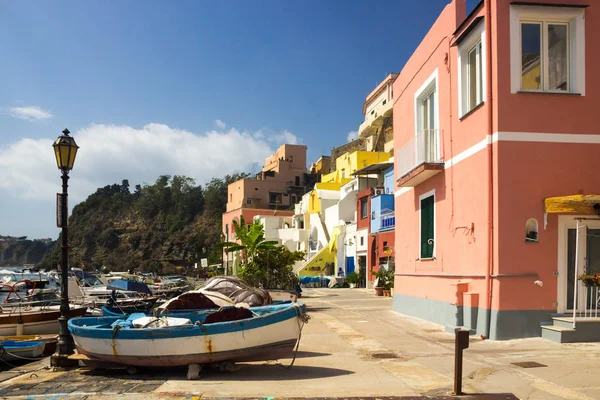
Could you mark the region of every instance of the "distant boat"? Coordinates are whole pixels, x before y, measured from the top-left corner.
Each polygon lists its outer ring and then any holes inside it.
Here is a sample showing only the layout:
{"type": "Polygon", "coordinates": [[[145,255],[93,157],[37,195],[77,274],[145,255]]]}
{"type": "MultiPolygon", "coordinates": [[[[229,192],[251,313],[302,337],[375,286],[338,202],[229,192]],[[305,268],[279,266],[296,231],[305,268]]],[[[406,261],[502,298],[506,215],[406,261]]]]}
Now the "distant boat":
{"type": "MultiPolygon", "coordinates": [[[[77,304],[88,304],[97,303],[104,304],[111,296],[113,291],[96,276],[86,271],[76,268],[72,268],[69,272],[68,288],[70,301],[77,304]]],[[[139,298],[140,294],[133,291],[119,291],[119,299],[132,298],[139,298]]]]}
{"type": "Polygon", "coordinates": [[[39,357],[43,355],[46,344],[44,341],[18,341],[11,340],[7,341],[0,341],[0,358],[5,361],[19,361],[25,359],[25,360],[39,357]]]}
{"type": "Polygon", "coordinates": [[[160,318],[134,314],[126,318],[121,317],[79,318],[69,320],[68,324],[79,353],[86,356],[90,364],[100,362],[139,366],[178,366],[226,361],[258,361],[279,359],[291,353],[299,340],[301,330],[307,318],[305,306],[299,302],[251,308],[223,307],[219,310],[211,309],[189,314],[177,313],[176,317],[164,316],[160,318]]]}
{"type": "MultiPolygon", "coordinates": [[[[1,309],[0,314],[0,336],[9,336],[19,334],[26,335],[55,334],[59,334],[59,324],[58,319],[60,315],[60,306],[55,306],[27,307],[12,307],[1,309]],[[23,332],[17,332],[17,326],[20,322],[23,326],[23,332]]],[[[71,306],[69,313],[69,318],[79,317],[83,316],[88,308],[84,306],[71,306]]]]}

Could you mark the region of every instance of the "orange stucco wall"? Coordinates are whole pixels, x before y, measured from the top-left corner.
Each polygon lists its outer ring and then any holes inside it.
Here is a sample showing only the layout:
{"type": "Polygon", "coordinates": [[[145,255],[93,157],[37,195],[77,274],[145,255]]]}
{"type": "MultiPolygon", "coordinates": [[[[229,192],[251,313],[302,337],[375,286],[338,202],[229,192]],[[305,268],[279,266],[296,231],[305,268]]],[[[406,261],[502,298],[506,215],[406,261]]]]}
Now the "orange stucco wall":
{"type": "Polygon", "coordinates": [[[581,193],[596,193],[600,187],[600,176],[597,172],[600,167],[600,145],[551,143],[513,142],[499,142],[499,189],[498,193],[499,217],[499,261],[495,272],[500,274],[537,273],[545,285],[541,288],[536,287],[531,283],[537,278],[509,279],[501,279],[501,293],[506,291],[508,295],[499,297],[499,308],[504,309],[520,309],[526,304],[537,309],[556,309],[552,302],[563,300],[557,298],[558,277],[553,275],[553,271],[558,271],[558,216],[549,214],[547,227],[544,231],[543,198],[581,193]],[[526,220],[534,217],[539,223],[539,243],[526,243],[524,239],[526,220]]]}
{"type": "MultiPolygon", "coordinates": [[[[444,170],[410,190],[396,188],[396,276],[395,293],[459,305],[464,305],[463,291],[476,292],[477,307],[485,307],[488,292],[485,279],[489,267],[488,248],[491,234],[492,264],[492,304],[492,310],[556,310],[558,278],[552,273],[558,270],[558,217],[549,215],[547,229],[543,230],[544,214],[543,201],[546,197],[599,192],[600,143],[577,143],[580,139],[559,138],[564,143],[551,143],[559,139],[544,134],[567,134],[600,135],[600,129],[595,117],[600,105],[600,77],[593,73],[600,57],[596,50],[600,36],[600,6],[591,0],[573,1],[572,4],[591,5],[585,9],[586,60],[586,95],[510,93],[510,40],[509,17],[510,0],[492,0],[492,130],[489,129],[489,104],[485,103],[461,120],[458,114],[458,48],[451,45],[458,15],[454,2],[446,7],[394,82],[394,129],[396,158],[404,145],[415,136],[415,93],[437,69],[437,90],[444,170]],[[419,260],[419,196],[435,189],[435,260],[419,260]],[[536,218],[539,224],[539,243],[525,243],[525,223],[528,218],[536,218]],[[541,288],[532,283],[538,279],[545,283],[541,288]],[[458,155],[462,155],[458,163],[448,163],[458,155]],[[490,203],[493,208],[492,221],[488,215],[490,203]],[[525,137],[526,132],[541,134],[525,137]],[[513,276],[531,273],[536,276],[513,276]],[[490,181],[490,153],[492,169],[490,181]]],[[[538,3],[572,3],[568,0],[545,0],[538,3]]],[[[483,7],[472,16],[484,15],[483,7]]]]}

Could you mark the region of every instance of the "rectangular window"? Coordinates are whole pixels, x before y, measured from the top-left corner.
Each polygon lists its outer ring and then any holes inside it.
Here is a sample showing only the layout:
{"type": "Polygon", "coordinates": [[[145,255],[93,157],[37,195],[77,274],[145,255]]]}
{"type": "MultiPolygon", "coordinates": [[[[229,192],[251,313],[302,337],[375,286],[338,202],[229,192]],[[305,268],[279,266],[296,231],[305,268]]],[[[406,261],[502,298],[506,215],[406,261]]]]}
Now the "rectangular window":
{"type": "Polygon", "coordinates": [[[427,130],[436,128],[435,114],[435,88],[424,96],[421,101],[421,130],[427,130]]]}
{"type": "Polygon", "coordinates": [[[269,192],[269,203],[274,204],[282,204],[282,193],[279,193],[269,192]]]}
{"type": "Polygon", "coordinates": [[[364,246],[364,237],[361,236],[360,241],[360,245],[363,246],[364,246]]]}
{"type": "Polygon", "coordinates": [[[469,112],[479,105],[483,100],[483,80],[482,46],[481,41],[474,45],[468,53],[467,62],[467,77],[468,75],[467,84],[467,104],[468,106],[465,112],[469,112]]]}
{"type": "Polygon", "coordinates": [[[458,72],[459,94],[459,118],[462,118],[485,101],[485,45],[485,24],[481,20],[467,36],[461,39],[458,48],[458,72]]]}
{"type": "Polygon", "coordinates": [[[569,23],[543,22],[521,22],[521,90],[528,91],[539,91],[560,92],[569,90],[568,80],[569,74],[569,23]]]}
{"type": "Polygon", "coordinates": [[[435,162],[437,159],[437,138],[436,134],[437,124],[435,113],[436,103],[435,104],[436,94],[435,87],[423,97],[420,104],[421,110],[421,139],[416,141],[418,147],[417,151],[422,154],[418,154],[419,159],[417,163],[426,162],[435,162]]]}
{"type": "Polygon", "coordinates": [[[368,214],[367,204],[367,200],[365,199],[361,199],[360,202],[361,215],[361,219],[363,219],[367,218],[368,214]]]}
{"type": "Polygon", "coordinates": [[[301,177],[297,176],[295,178],[295,186],[300,186],[300,178],[301,177]]]}
{"type": "Polygon", "coordinates": [[[432,258],[434,253],[434,246],[435,242],[434,231],[434,206],[434,195],[420,199],[420,259],[432,258]]]}
{"type": "Polygon", "coordinates": [[[249,205],[252,204],[252,199],[248,198],[247,200],[247,204],[249,205]]]}

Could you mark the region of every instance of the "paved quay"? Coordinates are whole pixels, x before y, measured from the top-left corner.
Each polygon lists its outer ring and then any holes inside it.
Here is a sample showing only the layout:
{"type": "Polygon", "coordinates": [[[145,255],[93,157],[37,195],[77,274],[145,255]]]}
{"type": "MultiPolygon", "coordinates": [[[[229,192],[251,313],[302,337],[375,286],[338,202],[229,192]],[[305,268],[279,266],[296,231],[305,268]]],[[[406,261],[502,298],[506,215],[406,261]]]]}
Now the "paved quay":
{"type": "MultiPolygon", "coordinates": [[[[288,370],[273,362],[243,363],[236,372],[204,371],[200,380],[190,381],[185,379],[186,369],[143,370],[131,375],[122,370],[86,370],[82,368],[54,373],[47,368],[48,359],[0,373],[0,397],[34,399],[89,399],[116,398],[169,399],[247,398],[284,399],[298,398],[395,399],[448,399],[453,386],[454,336],[443,331],[441,326],[391,312],[391,298],[375,297],[372,291],[361,289],[305,289],[301,301],[306,302],[311,319],[304,327],[300,347],[294,366],[288,370]]],[[[469,349],[465,350],[463,386],[464,399],[496,400],[525,399],[533,400],[572,399],[600,399],[600,385],[597,378],[600,374],[600,344],[558,344],[540,338],[493,342],[472,337],[469,349]]],[[[292,362],[289,358],[280,361],[284,366],[292,362]]]]}

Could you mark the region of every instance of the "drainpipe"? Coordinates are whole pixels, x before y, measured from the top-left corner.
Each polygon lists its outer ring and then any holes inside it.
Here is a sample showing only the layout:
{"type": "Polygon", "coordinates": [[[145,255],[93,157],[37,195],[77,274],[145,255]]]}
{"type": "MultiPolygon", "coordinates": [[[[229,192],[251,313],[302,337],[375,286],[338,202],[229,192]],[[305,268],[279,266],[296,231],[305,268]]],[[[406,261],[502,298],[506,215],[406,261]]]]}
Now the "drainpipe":
{"type": "Polygon", "coordinates": [[[486,288],[487,292],[486,299],[487,319],[485,325],[485,331],[482,336],[489,339],[491,327],[491,313],[493,285],[492,281],[493,267],[493,241],[494,237],[493,232],[493,197],[494,193],[493,188],[493,157],[492,146],[493,124],[492,89],[492,43],[491,20],[491,0],[485,0],[484,6],[485,10],[486,50],[486,96],[488,120],[488,134],[489,142],[487,147],[488,165],[488,170],[489,174],[488,179],[488,235],[487,256],[488,268],[485,280],[486,288]]]}

